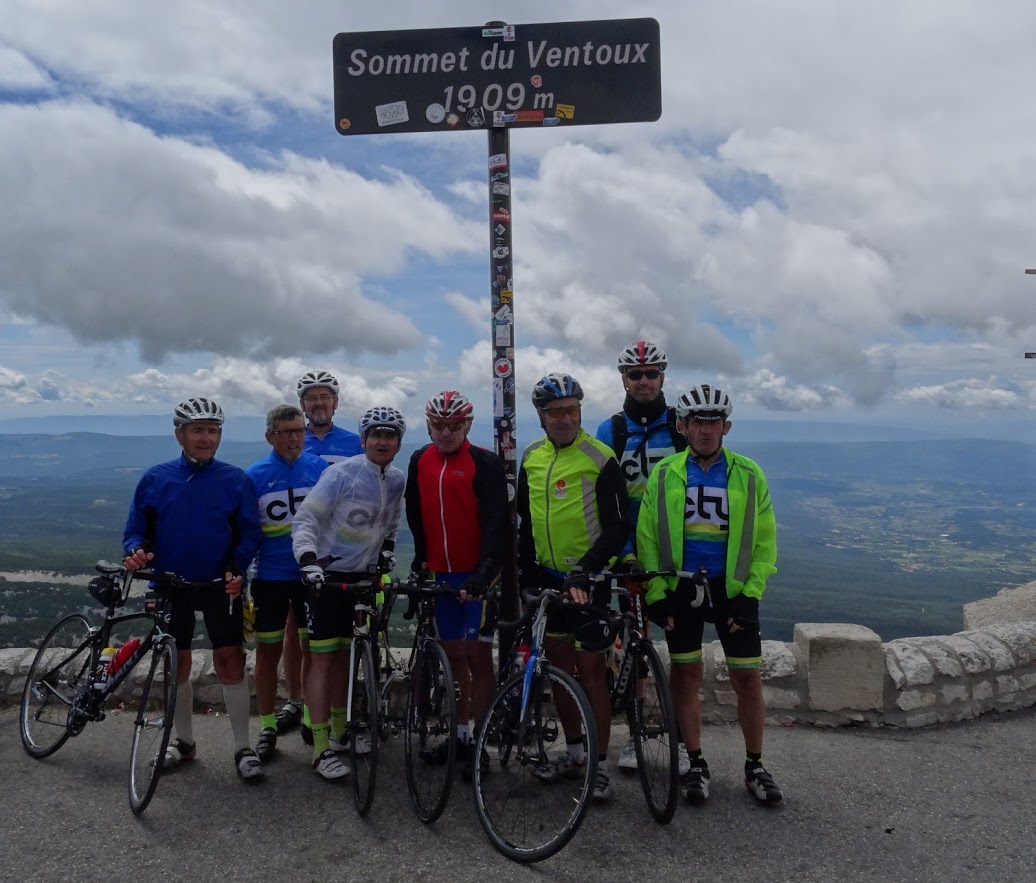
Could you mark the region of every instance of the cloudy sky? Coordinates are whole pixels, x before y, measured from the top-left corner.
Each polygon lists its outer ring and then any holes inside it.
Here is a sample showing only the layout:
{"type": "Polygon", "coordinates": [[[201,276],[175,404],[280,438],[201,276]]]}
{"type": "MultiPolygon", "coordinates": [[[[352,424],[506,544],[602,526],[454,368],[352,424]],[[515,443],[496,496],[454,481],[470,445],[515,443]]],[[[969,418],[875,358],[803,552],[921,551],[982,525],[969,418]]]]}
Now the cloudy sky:
{"type": "Polygon", "coordinates": [[[876,0],[853,4],[828,0],[525,1],[520,7],[461,0],[397,0],[384,4],[243,0],[155,2],[5,0],[0,48],[0,416],[162,413],[187,394],[213,395],[232,414],[257,414],[288,398],[301,371],[328,367],[343,381],[343,423],[373,404],[393,404],[417,418],[429,393],[447,386],[464,389],[487,416],[491,399],[486,135],[474,132],[342,137],[333,128],[331,42],[336,32],[472,26],[496,16],[515,23],[651,16],[661,24],[662,110],[659,122],[513,131],[514,280],[519,398],[547,370],[567,369],[583,380],[592,414],[614,411],[622,397],[613,361],[622,344],[645,335],[669,351],[668,391],[708,379],[728,386],[739,416],[929,424],[1023,419],[1036,405],[1036,364],[1021,357],[1036,346],[1036,278],[1022,273],[1036,262],[1036,5],[1026,0],[876,0]]]}

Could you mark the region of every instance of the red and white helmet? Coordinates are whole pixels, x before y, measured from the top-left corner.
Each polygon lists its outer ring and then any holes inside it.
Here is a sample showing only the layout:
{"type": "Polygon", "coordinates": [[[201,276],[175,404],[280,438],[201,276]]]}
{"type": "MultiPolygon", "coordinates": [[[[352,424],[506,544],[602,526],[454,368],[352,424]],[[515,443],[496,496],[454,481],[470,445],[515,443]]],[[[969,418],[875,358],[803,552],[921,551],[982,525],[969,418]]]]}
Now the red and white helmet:
{"type": "Polygon", "coordinates": [[[664,350],[650,341],[639,340],[630,344],[623,349],[618,358],[618,370],[622,372],[632,368],[651,366],[657,367],[661,371],[665,371],[667,364],[667,358],[664,350]]]}
{"type": "Polygon", "coordinates": [[[463,394],[452,390],[444,390],[431,398],[426,404],[425,413],[427,418],[456,421],[471,419],[473,415],[473,405],[463,394]]]}

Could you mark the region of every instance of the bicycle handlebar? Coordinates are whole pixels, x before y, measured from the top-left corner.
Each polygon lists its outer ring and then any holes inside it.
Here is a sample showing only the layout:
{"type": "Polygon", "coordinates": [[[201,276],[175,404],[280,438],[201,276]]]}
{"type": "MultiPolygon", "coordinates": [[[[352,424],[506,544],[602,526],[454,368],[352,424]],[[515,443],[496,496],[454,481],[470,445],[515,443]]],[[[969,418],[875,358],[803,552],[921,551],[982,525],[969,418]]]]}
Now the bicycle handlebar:
{"type": "Polygon", "coordinates": [[[575,604],[562,591],[557,589],[543,588],[536,593],[529,591],[523,592],[523,607],[522,612],[518,619],[511,621],[502,621],[497,624],[499,629],[517,629],[530,623],[535,613],[542,604],[575,604]]]}
{"type": "Polygon", "coordinates": [[[95,570],[105,576],[128,578],[127,582],[134,579],[143,579],[156,584],[154,588],[178,589],[185,588],[207,588],[224,582],[224,578],[220,577],[209,581],[191,581],[171,572],[164,572],[146,569],[130,570],[120,564],[115,564],[102,560],[95,563],[95,570]]]}

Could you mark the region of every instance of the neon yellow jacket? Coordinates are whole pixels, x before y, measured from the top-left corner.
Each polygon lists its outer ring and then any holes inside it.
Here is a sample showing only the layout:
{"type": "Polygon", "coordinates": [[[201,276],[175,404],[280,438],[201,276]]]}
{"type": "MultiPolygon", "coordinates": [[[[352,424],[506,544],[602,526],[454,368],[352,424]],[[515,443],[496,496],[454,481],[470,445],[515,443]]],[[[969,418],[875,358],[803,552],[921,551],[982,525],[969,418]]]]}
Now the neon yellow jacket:
{"type": "MultiPolygon", "coordinates": [[[[727,497],[730,512],[726,556],[726,594],[732,598],[743,593],[749,597],[761,599],[767,579],[776,572],[776,522],[764,473],[755,461],[722,448],[728,475],[727,497]]],[[[637,527],[637,556],[646,570],[683,570],[684,526],[688,450],[663,459],[650,474],[640,510],[637,527]]],[[[660,600],[666,592],[676,590],[677,577],[652,579],[648,584],[646,599],[648,603],[660,600]]]]}
{"type": "Polygon", "coordinates": [[[581,429],[571,445],[559,449],[547,436],[531,444],[524,453],[518,479],[516,506],[520,522],[518,537],[518,559],[523,578],[536,585],[536,563],[560,573],[568,573],[577,567],[587,572],[596,572],[608,566],[621,552],[629,532],[625,519],[628,503],[625,480],[611,449],[581,429]]]}

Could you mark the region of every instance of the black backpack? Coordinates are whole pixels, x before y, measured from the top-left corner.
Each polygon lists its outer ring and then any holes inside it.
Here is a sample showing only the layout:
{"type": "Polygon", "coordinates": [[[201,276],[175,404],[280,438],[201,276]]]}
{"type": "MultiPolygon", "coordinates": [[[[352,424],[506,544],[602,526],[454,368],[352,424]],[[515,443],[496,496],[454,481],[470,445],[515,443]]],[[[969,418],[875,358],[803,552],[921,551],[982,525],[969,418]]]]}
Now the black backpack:
{"type": "MultiPolygon", "coordinates": [[[[619,412],[611,417],[611,424],[613,447],[616,457],[621,460],[629,435],[625,412],[619,412]]],[[[676,429],[676,413],[674,407],[667,407],[666,425],[671,437],[675,451],[678,453],[687,448],[686,438],[676,429]]],[[[642,445],[646,444],[647,436],[646,434],[642,445]]],[[[636,453],[640,453],[639,446],[636,453]]]]}

